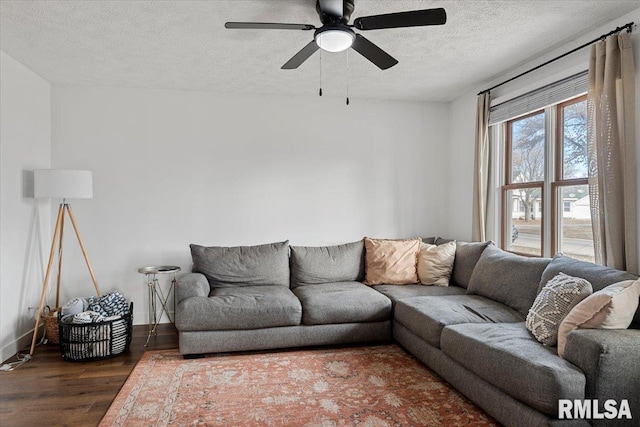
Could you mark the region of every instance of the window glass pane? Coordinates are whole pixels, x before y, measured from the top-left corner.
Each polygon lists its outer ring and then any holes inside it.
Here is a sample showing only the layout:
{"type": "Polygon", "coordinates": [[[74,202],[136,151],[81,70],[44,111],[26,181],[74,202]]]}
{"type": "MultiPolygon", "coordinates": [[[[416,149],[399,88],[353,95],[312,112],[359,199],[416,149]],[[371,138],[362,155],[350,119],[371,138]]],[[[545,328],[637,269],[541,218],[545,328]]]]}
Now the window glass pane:
{"type": "Polygon", "coordinates": [[[542,208],[541,187],[506,190],[506,203],[507,205],[505,249],[510,251],[532,255],[542,255],[542,208]]]}
{"type": "Polygon", "coordinates": [[[563,174],[563,179],[587,178],[587,166],[587,111],[586,100],[562,107],[563,126],[562,130],[563,174]]]}
{"type": "Polygon", "coordinates": [[[592,228],[588,190],[588,185],[581,185],[577,186],[562,186],[558,187],[559,213],[557,221],[559,233],[558,240],[558,250],[568,256],[587,261],[594,262],[595,258],[594,253],[592,228]]]}
{"type": "Polygon", "coordinates": [[[540,113],[515,120],[510,123],[511,157],[511,183],[521,183],[537,181],[542,181],[544,177],[545,166],[544,162],[545,142],[545,112],[540,113]]]}

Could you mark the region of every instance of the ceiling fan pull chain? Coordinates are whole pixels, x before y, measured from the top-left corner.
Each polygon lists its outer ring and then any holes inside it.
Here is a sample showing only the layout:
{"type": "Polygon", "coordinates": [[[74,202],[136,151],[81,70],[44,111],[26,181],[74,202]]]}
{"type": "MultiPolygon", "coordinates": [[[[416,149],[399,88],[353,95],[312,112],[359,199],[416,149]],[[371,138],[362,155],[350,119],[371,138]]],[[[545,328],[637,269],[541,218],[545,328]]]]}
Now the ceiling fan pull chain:
{"type": "Polygon", "coordinates": [[[320,48],[319,59],[319,96],[322,96],[322,51],[320,48]]]}
{"type": "Polygon", "coordinates": [[[350,75],[349,68],[349,49],[346,50],[347,54],[347,71],[346,86],[347,84],[346,91],[346,95],[347,93],[346,100],[346,105],[349,105],[349,73],[350,75]]]}

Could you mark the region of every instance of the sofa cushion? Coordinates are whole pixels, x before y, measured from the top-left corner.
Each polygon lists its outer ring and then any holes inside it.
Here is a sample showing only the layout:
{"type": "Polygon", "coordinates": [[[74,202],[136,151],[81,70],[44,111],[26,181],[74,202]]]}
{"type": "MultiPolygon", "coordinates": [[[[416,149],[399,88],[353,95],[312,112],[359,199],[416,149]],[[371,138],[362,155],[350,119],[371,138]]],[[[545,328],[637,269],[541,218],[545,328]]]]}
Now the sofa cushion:
{"type": "Polygon", "coordinates": [[[188,298],[180,302],[180,308],[179,312],[184,314],[176,319],[176,327],[182,331],[262,329],[273,327],[300,325],[302,313],[301,303],[289,288],[276,285],[260,285],[258,286],[249,286],[218,288],[213,289],[209,297],[198,297],[188,298]]]}
{"type": "Polygon", "coordinates": [[[592,294],[592,288],[590,283],[584,279],[578,278],[560,273],[547,283],[535,299],[533,304],[528,313],[526,320],[526,326],[536,339],[544,345],[553,346],[557,345],[558,333],[558,329],[563,319],[567,316],[574,306],[587,297],[592,294]]]}
{"type": "Polygon", "coordinates": [[[458,286],[439,287],[437,286],[411,285],[398,286],[394,285],[383,284],[373,286],[374,289],[388,297],[395,304],[399,299],[421,296],[434,296],[457,295],[466,295],[466,290],[458,286]]]}
{"type": "MultiPolygon", "coordinates": [[[[484,251],[489,246],[494,244],[490,241],[484,242],[464,242],[456,241],[456,253],[451,278],[456,285],[465,288],[467,288],[473,272],[474,268],[484,251]]],[[[437,239],[435,244],[442,244],[447,242],[440,243],[437,239]]]]}
{"type": "MultiPolygon", "coordinates": [[[[554,277],[560,272],[573,276],[584,278],[590,282],[593,288],[594,293],[612,284],[626,280],[636,280],[638,277],[630,273],[603,266],[597,265],[589,262],[581,261],[565,256],[561,254],[557,254],[552,260],[544,271],[541,278],[538,289],[538,293],[550,279],[554,277]]],[[[634,320],[640,323],[640,308],[635,313],[634,320]]]]}
{"type": "Polygon", "coordinates": [[[583,372],[555,354],[555,349],[543,346],[532,337],[526,328],[524,322],[504,324],[463,324],[446,327],[442,333],[441,348],[444,353],[481,378],[507,394],[529,405],[539,411],[554,417],[558,415],[558,399],[584,399],[586,382],[583,372]]]}
{"type": "Polygon", "coordinates": [[[296,287],[293,291],[302,304],[302,323],[308,325],[371,322],[391,320],[391,301],[382,294],[359,282],[351,282],[326,283],[319,285],[304,285],[296,287]]]}
{"type": "Polygon", "coordinates": [[[290,264],[291,268],[291,288],[301,285],[349,281],[364,281],[364,242],[362,241],[333,246],[316,247],[296,246],[291,246],[290,264]]]}
{"type": "Polygon", "coordinates": [[[485,249],[475,267],[467,289],[468,293],[480,295],[505,304],[517,310],[526,316],[536,297],[541,275],[551,260],[547,258],[533,258],[521,256],[504,251],[494,246],[490,246],[485,249]]]}
{"type": "Polygon", "coordinates": [[[419,283],[417,272],[417,258],[421,242],[421,238],[405,240],[373,239],[364,237],[365,251],[365,279],[364,283],[368,285],[383,284],[391,284],[402,285],[415,283],[419,283]]]}
{"type": "Polygon", "coordinates": [[[525,318],[522,314],[502,304],[481,296],[471,295],[454,295],[456,296],[424,297],[419,297],[404,299],[397,302],[395,306],[394,319],[406,327],[433,346],[440,348],[440,340],[442,331],[446,326],[464,323],[522,322],[525,318]]]}
{"type": "Polygon", "coordinates": [[[425,285],[444,286],[448,286],[450,281],[450,277],[455,257],[456,247],[455,241],[440,245],[440,246],[422,243],[418,256],[417,265],[418,276],[421,284],[425,285]]]}
{"type": "Polygon", "coordinates": [[[193,262],[193,272],[205,274],[212,288],[217,287],[270,285],[276,285],[289,287],[289,241],[275,243],[252,246],[224,247],[206,247],[193,244],[190,245],[193,262]]]}

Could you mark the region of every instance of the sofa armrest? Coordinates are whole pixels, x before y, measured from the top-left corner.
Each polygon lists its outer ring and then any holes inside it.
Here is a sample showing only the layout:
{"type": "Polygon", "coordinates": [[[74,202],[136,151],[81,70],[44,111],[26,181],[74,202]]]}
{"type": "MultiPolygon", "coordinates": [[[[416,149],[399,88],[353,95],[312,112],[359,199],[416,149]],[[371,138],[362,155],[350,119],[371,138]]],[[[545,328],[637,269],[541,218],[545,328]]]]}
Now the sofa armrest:
{"type": "Polygon", "coordinates": [[[199,297],[201,296],[208,297],[210,292],[210,286],[205,276],[199,273],[189,273],[179,278],[176,284],[176,304],[177,304],[186,299],[192,297],[199,297]]]}
{"type": "MultiPolygon", "coordinates": [[[[580,329],[572,332],[568,335],[565,351],[565,359],[578,367],[585,373],[586,379],[585,398],[590,399],[598,399],[601,406],[608,398],[616,401],[619,409],[622,400],[627,399],[634,420],[626,420],[631,424],[640,418],[640,330],[636,329],[614,330],[592,329],[580,329]]],[[[608,420],[593,420],[595,426],[608,420]]],[[[615,420],[624,426],[624,420],[615,420]]]]}

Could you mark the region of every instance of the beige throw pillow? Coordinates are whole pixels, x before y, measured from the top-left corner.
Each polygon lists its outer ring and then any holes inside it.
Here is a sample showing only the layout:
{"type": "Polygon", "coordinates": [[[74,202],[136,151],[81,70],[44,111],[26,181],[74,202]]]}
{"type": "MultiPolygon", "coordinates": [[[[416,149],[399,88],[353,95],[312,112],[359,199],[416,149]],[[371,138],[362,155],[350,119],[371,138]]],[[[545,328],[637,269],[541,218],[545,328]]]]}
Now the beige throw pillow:
{"type": "Polygon", "coordinates": [[[611,285],[591,295],[574,307],[560,325],[558,333],[558,354],[563,358],[567,335],[575,329],[625,329],[629,327],[639,304],[640,292],[640,279],[619,282],[611,285]]]}
{"type": "Polygon", "coordinates": [[[449,285],[449,281],[452,270],[456,252],[456,242],[452,241],[441,245],[433,245],[422,243],[418,258],[417,270],[420,283],[424,285],[432,285],[445,287],[449,285]]]}
{"type": "Polygon", "coordinates": [[[366,264],[364,284],[370,285],[381,284],[395,284],[399,285],[408,284],[414,284],[419,282],[416,267],[418,254],[420,249],[421,239],[401,240],[372,239],[365,237],[365,262],[366,264]]]}
{"type": "Polygon", "coordinates": [[[553,346],[557,344],[558,329],[561,322],[578,303],[592,294],[592,286],[587,280],[570,276],[561,272],[547,282],[536,298],[526,317],[526,327],[540,343],[546,346],[553,346]]]}

